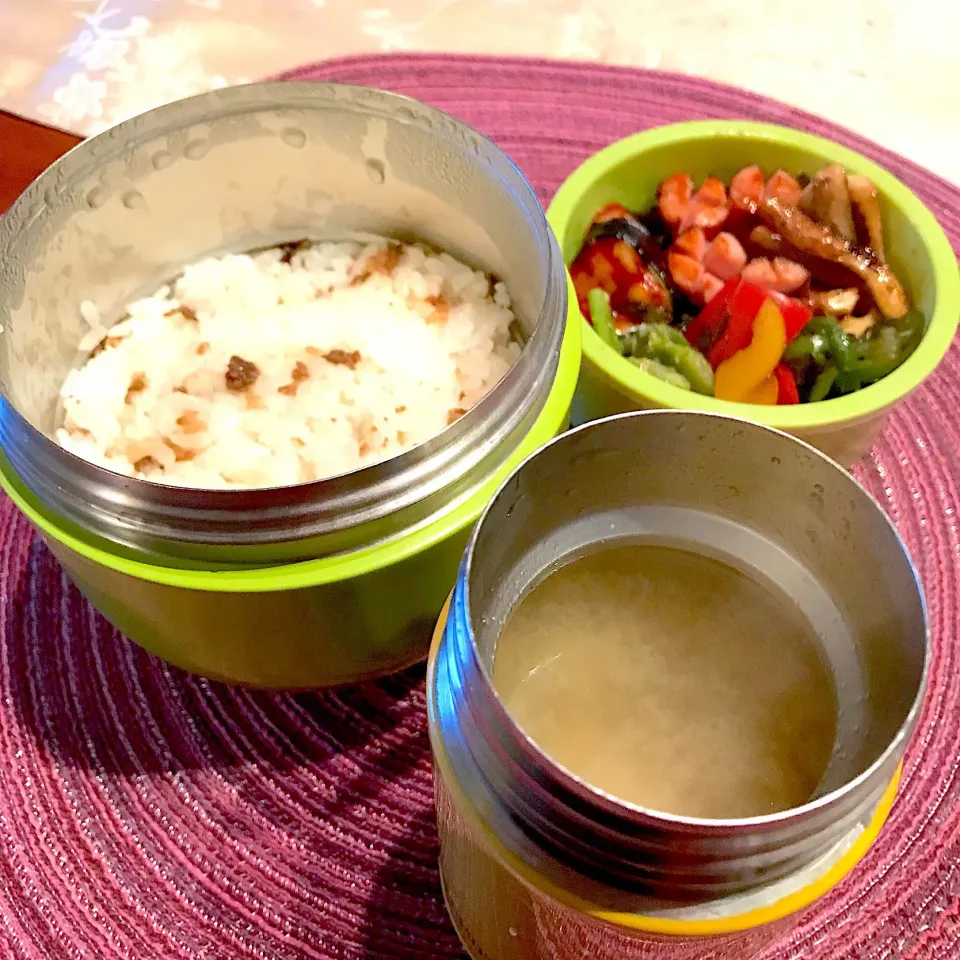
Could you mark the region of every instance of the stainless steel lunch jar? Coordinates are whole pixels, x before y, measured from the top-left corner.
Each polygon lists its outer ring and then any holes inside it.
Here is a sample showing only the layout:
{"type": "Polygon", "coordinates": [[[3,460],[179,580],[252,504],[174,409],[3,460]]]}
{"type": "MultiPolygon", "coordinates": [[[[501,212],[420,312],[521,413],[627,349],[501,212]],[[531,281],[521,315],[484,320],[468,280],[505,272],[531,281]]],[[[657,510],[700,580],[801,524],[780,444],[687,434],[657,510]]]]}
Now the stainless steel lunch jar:
{"type": "Polygon", "coordinates": [[[587,424],[554,440],[516,469],[486,509],[469,542],[444,622],[435,635],[428,677],[428,710],[435,761],[443,885],[453,921],[474,960],[549,960],[654,958],[735,957],[750,957],[796,912],[836,884],[870,847],[893,802],[901,758],[915,723],[925,684],[929,652],[923,595],[907,551],[882,509],[841,468],[807,445],[772,429],[716,415],[665,411],[627,414],[587,424]],[[626,539],[676,545],[725,560],[757,579],[785,590],[814,625],[836,683],[839,724],[831,760],[817,794],[802,806],[772,815],[730,820],[709,820],[667,815],[618,801],[557,766],[515,724],[490,682],[499,628],[528,589],[558,564],[586,549],[626,539]]]}
{"type": "Polygon", "coordinates": [[[468,126],[424,104],[384,91],[335,84],[275,82],[228,88],[158,107],[78,145],[28,188],[0,223],[0,484],[39,530],[78,588],[123,632],[162,658],[204,676],[267,687],[312,689],[389,673],[425,656],[433,622],[452,583],[471,525],[511,468],[566,425],[580,361],[579,321],[560,254],[532,187],[504,153],[468,126]],[[505,279],[514,302],[523,352],[504,379],[474,408],[435,438],[382,464],[314,483],[264,490],[191,490],[123,477],[76,458],[51,440],[60,388],[85,331],[79,303],[92,300],[107,324],[120,318],[128,300],[150,292],[195,258],[298,239],[328,239],[369,233],[425,240],[505,279]]]}

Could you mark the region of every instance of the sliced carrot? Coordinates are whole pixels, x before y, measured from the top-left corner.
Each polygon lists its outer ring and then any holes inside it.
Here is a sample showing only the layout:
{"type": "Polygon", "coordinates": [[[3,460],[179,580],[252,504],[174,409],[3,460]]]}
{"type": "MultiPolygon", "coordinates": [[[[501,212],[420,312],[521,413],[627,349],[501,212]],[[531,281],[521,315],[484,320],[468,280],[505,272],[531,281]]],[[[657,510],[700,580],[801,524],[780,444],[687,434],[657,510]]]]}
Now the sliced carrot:
{"type": "Polygon", "coordinates": [[[626,218],[632,216],[630,212],[626,207],[619,203],[612,202],[605,205],[597,212],[593,219],[592,223],[597,224],[616,219],[626,218]]]}
{"type": "Polygon", "coordinates": [[[778,280],[777,274],[770,259],[765,257],[758,257],[749,261],[741,271],[741,276],[743,280],[753,283],[767,290],[777,289],[778,280]]]}
{"type": "Polygon", "coordinates": [[[777,257],[772,260],[772,265],[777,278],[777,284],[776,289],[784,293],[793,293],[809,281],[810,273],[806,268],[791,259],[782,257],[777,257]]]}
{"type": "Polygon", "coordinates": [[[799,203],[801,188],[797,180],[789,174],[782,170],[776,170],[767,181],[764,191],[764,198],[775,198],[793,206],[799,203]]]}
{"type": "Polygon", "coordinates": [[[754,212],[764,195],[764,180],[761,168],[756,165],[743,168],[732,178],[730,186],[730,198],[734,206],[742,210],[754,212]]]}
{"type": "Polygon", "coordinates": [[[689,255],[698,261],[703,260],[707,247],[707,241],[703,229],[696,227],[691,227],[678,235],[674,245],[679,252],[689,255]]]}
{"type": "Polygon", "coordinates": [[[699,299],[701,294],[704,276],[704,268],[699,261],[688,255],[671,250],[668,254],[668,268],[675,285],[695,299],[699,299]]]}
{"type": "Polygon", "coordinates": [[[705,270],[702,285],[702,298],[704,303],[708,303],[723,290],[725,285],[724,281],[714,274],[706,271],[705,270]]]}
{"type": "Polygon", "coordinates": [[[660,185],[658,193],[658,204],[661,215],[666,223],[674,227],[680,223],[684,216],[693,194],[693,180],[687,173],[676,173],[665,179],[660,185]]]}
{"type": "Polygon", "coordinates": [[[740,273],[747,262],[747,257],[742,245],[733,234],[726,232],[721,232],[713,240],[702,257],[705,269],[722,280],[726,280],[740,273]]]}

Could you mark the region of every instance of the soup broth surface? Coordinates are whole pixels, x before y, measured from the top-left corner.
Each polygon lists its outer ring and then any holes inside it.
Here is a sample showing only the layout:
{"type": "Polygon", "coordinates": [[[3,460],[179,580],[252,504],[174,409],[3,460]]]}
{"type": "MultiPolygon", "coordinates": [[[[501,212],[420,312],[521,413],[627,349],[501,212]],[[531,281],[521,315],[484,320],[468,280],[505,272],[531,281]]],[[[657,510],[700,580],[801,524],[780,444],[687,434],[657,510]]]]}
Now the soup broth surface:
{"type": "Polygon", "coordinates": [[[620,799],[666,813],[703,818],[736,818],[767,814],[799,805],[811,798],[830,760],[836,731],[837,705],[833,680],[812,627],[793,603],[724,563],[682,549],[634,543],[610,547],[566,564],[532,589],[508,619],[495,649],[493,682],[516,722],[548,756],[584,781],[620,799]]]}

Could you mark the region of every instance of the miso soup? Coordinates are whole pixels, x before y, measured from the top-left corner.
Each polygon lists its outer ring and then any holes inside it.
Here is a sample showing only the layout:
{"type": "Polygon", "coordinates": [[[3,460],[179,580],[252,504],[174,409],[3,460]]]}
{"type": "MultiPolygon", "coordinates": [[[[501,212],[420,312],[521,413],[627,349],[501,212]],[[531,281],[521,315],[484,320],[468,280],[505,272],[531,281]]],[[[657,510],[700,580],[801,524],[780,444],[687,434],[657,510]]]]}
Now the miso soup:
{"type": "Polygon", "coordinates": [[[830,761],[836,732],[837,700],[831,672],[823,659],[817,636],[798,608],[789,600],[724,563],[682,549],[632,543],[606,548],[563,566],[532,589],[507,620],[494,652],[493,681],[505,704],[524,732],[554,761],[593,786],[620,799],[665,813],[704,818],[737,818],[768,814],[809,801],[830,761]]]}

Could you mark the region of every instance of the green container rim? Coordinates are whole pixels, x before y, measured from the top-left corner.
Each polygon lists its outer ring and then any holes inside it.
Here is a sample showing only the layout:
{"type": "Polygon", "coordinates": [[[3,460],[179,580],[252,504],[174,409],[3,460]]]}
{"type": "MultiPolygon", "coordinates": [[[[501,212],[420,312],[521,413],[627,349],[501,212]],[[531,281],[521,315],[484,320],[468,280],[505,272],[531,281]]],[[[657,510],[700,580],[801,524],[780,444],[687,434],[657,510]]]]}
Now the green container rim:
{"type": "Polygon", "coordinates": [[[681,144],[700,145],[709,138],[741,137],[803,149],[871,178],[885,198],[916,226],[925,246],[933,268],[935,306],[919,347],[900,367],[881,380],[851,395],[809,404],[770,407],[724,401],[683,390],[642,371],[608,347],[581,315],[583,353],[592,365],[635,401],[667,408],[698,410],[735,416],[787,430],[838,427],[846,423],[878,415],[914,390],[937,366],[949,348],[960,322],[960,274],[956,257],[945,234],[933,214],[910,189],[882,167],[862,155],[833,141],[774,124],[725,120],[706,120],[681,123],[655,128],[619,140],[587,159],[561,185],[548,209],[547,219],[561,243],[577,205],[593,183],[627,160],[654,148],[681,144]]]}
{"type": "Polygon", "coordinates": [[[240,570],[200,570],[163,566],[121,556],[90,544],[61,528],[42,508],[12,475],[6,459],[0,456],[0,485],[15,504],[38,529],[64,546],[91,561],[121,573],[149,582],[201,591],[248,593],[297,589],[348,580],[391,565],[423,551],[452,536],[475,521],[486,503],[517,464],[554,436],[565,426],[578,377],[581,357],[580,331],[582,322],[571,281],[567,277],[567,314],[556,376],[544,406],[532,428],[502,466],[474,493],[438,519],[397,538],[347,553],[303,562],[240,570]]]}

